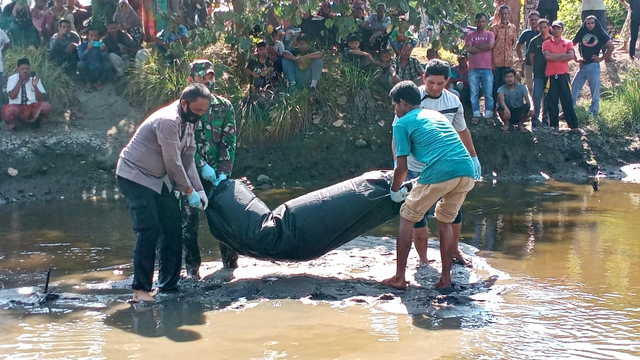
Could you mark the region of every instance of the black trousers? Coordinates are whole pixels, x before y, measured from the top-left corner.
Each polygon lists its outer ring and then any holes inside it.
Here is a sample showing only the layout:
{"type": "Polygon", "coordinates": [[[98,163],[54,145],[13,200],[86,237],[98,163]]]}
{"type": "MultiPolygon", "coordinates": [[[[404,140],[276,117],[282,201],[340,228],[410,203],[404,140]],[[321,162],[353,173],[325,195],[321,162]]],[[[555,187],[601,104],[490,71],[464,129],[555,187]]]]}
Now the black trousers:
{"type": "Polygon", "coordinates": [[[132,219],[133,229],[136,234],[136,242],[133,256],[134,270],[133,289],[151,291],[152,287],[155,258],[157,249],[159,256],[158,265],[159,269],[158,286],[162,291],[169,291],[177,289],[181,264],[182,253],[181,228],[181,217],[178,199],[164,185],[160,194],[144,186],[118,176],[117,183],[126,200],[132,219]]]}
{"type": "Polygon", "coordinates": [[[545,90],[547,93],[545,103],[551,127],[559,127],[559,111],[558,100],[561,104],[564,112],[565,119],[570,128],[574,129],[578,127],[578,121],[573,102],[571,86],[569,74],[560,74],[547,77],[546,89],[545,90]]]}
{"type": "Polygon", "coordinates": [[[640,13],[633,12],[631,16],[630,29],[630,37],[629,50],[629,54],[631,57],[635,57],[636,45],[637,40],[640,26],[640,13]]]}
{"type": "Polygon", "coordinates": [[[540,13],[540,18],[546,18],[549,22],[550,25],[553,21],[557,20],[557,13],[558,9],[548,9],[538,8],[538,12],[540,13]]]}

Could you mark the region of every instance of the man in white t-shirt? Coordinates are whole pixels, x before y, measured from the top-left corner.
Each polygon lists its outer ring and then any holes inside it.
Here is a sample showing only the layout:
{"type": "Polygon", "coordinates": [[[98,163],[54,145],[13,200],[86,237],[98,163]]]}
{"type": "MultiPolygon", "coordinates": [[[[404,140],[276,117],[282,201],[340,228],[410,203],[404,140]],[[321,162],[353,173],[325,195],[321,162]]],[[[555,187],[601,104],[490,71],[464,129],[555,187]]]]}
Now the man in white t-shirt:
{"type": "Polygon", "coordinates": [[[9,48],[10,44],[10,40],[6,33],[2,30],[0,28],[0,79],[3,79],[4,66],[3,65],[2,54],[9,48]]]}
{"type": "Polygon", "coordinates": [[[36,76],[35,72],[31,72],[29,59],[23,58],[18,61],[18,73],[13,75],[8,78],[6,87],[9,99],[9,103],[2,108],[2,119],[7,123],[9,131],[13,131],[14,127],[26,124],[34,124],[38,126],[47,122],[51,109],[51,105],[45,101],[45,96],[46,92],[40,79],[36,76]]]}
{"type": "MultiPolygon", "coordinates": [[[[421,94],[421,108],[438,111],[446,117],[452,124],[473,160],[475,173],[474,178],[478,181],[481,177],[481,169],[470,132],[466,125],[463,106],[456,95],[445,89],[450,73],[450,67],[448,63],[439,59],[432,59],[425,67],[425,74],[423,75],[424,85],[419,87],[421,94]]],[[[413,241],[420,258],[419,266],[428,266],[427,253],[428,232],[427,223],[428,212],[423,219],[415,224],[413,232],[413,241]]],[[[465,266],[471,265],[470,261],[458,248],[462,222],[462,214],[460,210],[452,226],[456,246],[453,254],[455,262],[465,266]]],[[[419,162],[412,154],[407,157],[408,172],[407,180],[419,177],[425,164],[419,162]]],[[[394,144],[391,149],[396,149],[394,144]]]]}

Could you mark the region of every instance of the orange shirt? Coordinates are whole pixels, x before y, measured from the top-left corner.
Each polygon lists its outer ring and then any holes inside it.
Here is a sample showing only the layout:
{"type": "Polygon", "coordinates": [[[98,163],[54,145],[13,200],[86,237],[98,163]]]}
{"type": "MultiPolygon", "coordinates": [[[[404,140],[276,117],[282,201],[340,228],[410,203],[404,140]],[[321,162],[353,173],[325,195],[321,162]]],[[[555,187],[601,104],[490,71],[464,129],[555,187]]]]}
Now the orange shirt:
{"type": "Polygon", "coordinates": [[[495,43],[493,49],[493,59],[495,67],[513,67],[514,61],[513,52],[513,48],[517,40],[518,35],[515,26],[510,23],[506,24],[498,23],[491,26],[490,31],[495,34],[495,43]]]}
{"type": "MultiPolygon", "coordinates": [[[[549,39],[543,42],[542,47],[542,52],[548,51],[553,54],[566,54],[570,51],[575,49],[572,42],[573,41],[563,38],[559,41],[556,41],[554,37],[550,37],[549,39]]],[[[547,60],[545,74],[547,77],[555,75],[568,74],[569,72],[569,61],[553,61],[547,60]]]]}

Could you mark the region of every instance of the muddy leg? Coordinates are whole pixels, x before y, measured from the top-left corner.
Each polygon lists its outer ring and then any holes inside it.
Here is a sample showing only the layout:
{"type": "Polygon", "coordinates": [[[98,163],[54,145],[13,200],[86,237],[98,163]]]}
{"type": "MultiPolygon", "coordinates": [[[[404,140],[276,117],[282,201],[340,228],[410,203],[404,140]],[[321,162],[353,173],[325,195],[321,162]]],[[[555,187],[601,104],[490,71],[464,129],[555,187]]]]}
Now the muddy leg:
{"type": "Polygon", "coordinates": [[[435,286],[437,288],[445,288],[451,285],[451,273],[450,275],[453,259],[453,254],[455,243],[454,244],[452,225],[451,223],[445,223],[438,220],[438,226],[440,234],[440,247],[442,266],[441,278],[435,286]]]}
{"type": "Polygon", "coordinates": [[[413,240],[415,248],[418,253],[419,257],[419,263],[418,267],[423,267],[428,265],[427,251],[428,245],[428,229],[427,226],[419,228],[413,228],[413,240]]]}

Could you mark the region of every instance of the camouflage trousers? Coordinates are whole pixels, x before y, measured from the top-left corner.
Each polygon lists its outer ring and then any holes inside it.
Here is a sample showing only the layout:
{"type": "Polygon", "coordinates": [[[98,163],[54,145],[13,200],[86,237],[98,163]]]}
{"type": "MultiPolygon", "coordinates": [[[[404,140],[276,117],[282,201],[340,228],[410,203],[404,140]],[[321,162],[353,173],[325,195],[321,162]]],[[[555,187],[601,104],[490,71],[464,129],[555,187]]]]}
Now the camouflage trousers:
{"type": "MultiPolygon", "coordinates": [[[[199,209],[189,206],[187,200],[186,196],[179,196],[180,200],[180,206],[182,217],[182,238],[183,258],[187,275],[199,275],[199,270],[201,263],[200,247],[198,241],[199,217],[199,209]]],[[[219,247],[222,260],[225,268],[237,268],[237,260],[238,256],[237,252],[221,242],[219,242],[219,247]]]]}

